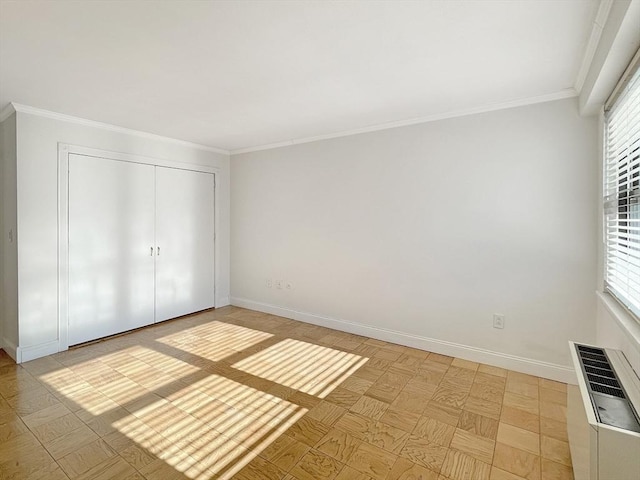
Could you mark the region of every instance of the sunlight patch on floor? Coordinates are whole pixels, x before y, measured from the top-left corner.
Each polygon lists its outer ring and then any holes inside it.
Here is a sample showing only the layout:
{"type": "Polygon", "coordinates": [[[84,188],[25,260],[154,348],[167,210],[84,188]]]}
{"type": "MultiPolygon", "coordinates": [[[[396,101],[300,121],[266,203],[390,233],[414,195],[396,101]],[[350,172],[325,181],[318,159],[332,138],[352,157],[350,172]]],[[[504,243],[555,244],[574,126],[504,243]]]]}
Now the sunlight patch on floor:
{"type": "Polygon", "coordinates": [[[327,395],[345,379],[367,362],[368,358],[334,349],[297,340],[286,339],[251,356],[232,365],[236,369],[318,397],[323,398],[327,395]]]}

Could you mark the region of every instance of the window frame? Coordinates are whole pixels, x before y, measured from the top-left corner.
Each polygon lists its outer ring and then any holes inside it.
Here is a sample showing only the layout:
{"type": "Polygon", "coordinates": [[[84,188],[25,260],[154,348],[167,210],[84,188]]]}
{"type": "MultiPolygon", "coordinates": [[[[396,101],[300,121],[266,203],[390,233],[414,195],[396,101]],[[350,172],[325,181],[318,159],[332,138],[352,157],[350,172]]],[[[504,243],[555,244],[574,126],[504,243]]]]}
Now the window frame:
{"type": "MultiPolygon", "coordinates": [[[[603,162],[602,193],[602,229],[604,249],[603,254],[603,290],[611,295],[630,315],[636,322],[640,323],[640,127],[636,133],[638,137],[638,149],[628,152],[622,157],[612,157],[609,150],[610,120],[628,97],[632,87],[632,94],[640,95],[640,50],[638,50],[608,99],[604,106],[603,138],[602,153],[603,162]],[[610,268],[611,262],[610,254],[612,250],[609,222],[612,216],[615,212],[615,240],[623,239],[629,243],[628,249],[632,250],[630,239],[636,240],[637,244],[634,249],[636,253],[633,257],[638,260],[633,268],[627,267],[633,262],[626,262],[626,271],[635,270],[631,275],[627,275],[625,279],[628,285],[630,277],[635,277],[635,295],[625,295],[624,289],[617,288],[609,279],[611,271],[618,272],[622,271],[615,268],[610,268]],[[608,173],[611,168],[616,169],[614,193],[608,193],[612,176],[608,173]],[[618,175],[621,164],[625,170],[624,175],[618,175]],[[625,183],[627,184],[623,190],[616,188],[625,183]],[[631,232],[636,227],[636,233],[631,232]],[[620,182],[621,178],[627,182],[620,182]],[[620,237],[621,233],[627,237],[620,237]],[[620,216],[625,216],[621,221],[620,216]],[[637,151],[637,155],[632,154],[637,151]]],[[[640,118],[640,107],[633,118],[640,118]]],[[[630,137],[635,139],[636,135],[630,137]]]]}

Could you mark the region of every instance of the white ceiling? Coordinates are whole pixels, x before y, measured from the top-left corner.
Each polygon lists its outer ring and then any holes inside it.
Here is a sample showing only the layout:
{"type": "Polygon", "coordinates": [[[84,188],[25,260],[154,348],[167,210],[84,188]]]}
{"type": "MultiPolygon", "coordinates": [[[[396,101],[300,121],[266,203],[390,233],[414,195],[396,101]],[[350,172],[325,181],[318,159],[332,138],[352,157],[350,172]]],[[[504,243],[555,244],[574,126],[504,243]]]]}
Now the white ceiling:
{"type": "Polygon", "coordinates": [[[0,109],[12,102],[215,147],[233,150],[460,111],[562,92],[574,87],[599,3],[595,0],[325,1],[45,1],[41,2],[0,0],[0,109]]]}

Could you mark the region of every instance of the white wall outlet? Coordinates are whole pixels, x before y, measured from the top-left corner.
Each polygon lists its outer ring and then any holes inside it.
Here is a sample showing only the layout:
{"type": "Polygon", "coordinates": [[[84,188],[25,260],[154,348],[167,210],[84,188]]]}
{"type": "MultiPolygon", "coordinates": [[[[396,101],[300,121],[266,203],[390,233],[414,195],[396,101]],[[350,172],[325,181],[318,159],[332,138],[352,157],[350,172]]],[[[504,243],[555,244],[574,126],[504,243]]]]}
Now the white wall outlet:
{"type": "Polygon", "coordinates": [[[493,327],[499,329],[503,329],[505,325],[505,315],[501,314],[494,314],[493,317],[493,327]]]}
{"type": "Polygon", "coordinates": [[[265,284],[267,288],[272,288],[273,286],[273,280],[269,278],[268,280],[267,278],[265,284]]]}
{"type": "Polygon", "coordinates": [[[282,289],[283,287],[283,281],[281,280],[276,280],[275,283],[276,288],[278,289],[282,289]]]}
{"type": "Polygon", "coordinates": [[[293,285],[292,282],[286,282],[285,287],[287,290],[291,290],[293,289],[293,285]]]}

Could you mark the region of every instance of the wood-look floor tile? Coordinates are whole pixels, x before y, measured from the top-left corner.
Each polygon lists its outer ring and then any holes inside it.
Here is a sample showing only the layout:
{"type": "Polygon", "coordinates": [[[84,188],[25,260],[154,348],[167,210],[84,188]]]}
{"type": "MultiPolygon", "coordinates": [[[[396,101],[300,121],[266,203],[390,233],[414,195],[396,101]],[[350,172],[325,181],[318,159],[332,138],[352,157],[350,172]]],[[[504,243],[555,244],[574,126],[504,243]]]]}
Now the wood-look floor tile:
{"type": "Polygon", "coordinates": [[[505,389],[508,392],[533,398],[539,398],[539,388],[537,384],[528,383],[515,381],[508,378],[505,389]]]}
{"type": "Polygon", "coordinates": [[[465,403],[463,408],[464,410],[496,420],[499,419],[502,407],[500,403],[493,402],[475,397],[468,397],[465,403]]]}
{"type": "Polygon", "coordinates": [[[355,437],[341,430],[334,428],[327,433],[316,445],[315,448],[319,451],[342,463],[346,463],[360,444],[362,442],[355,437]]]}
{"type": "MultiPolygon", "coordinates": [[[[569,480],[572,475],[566,428],[566,385],[520,373],[234,307],[224,307],[31,362],[22,367],[0,357],[0,476],[54,480],[68,478],[53,457],[57,458],[70,477],[125,480],[196,479],[273,479],[302,480],[326,478],[341,480],[569,480]],[[293,388],[290,381],[311,389],[318,381],[311,368],[288,367],[289,381],[280,382],[254,376],[233,367],[240,361],[265,355],[263,351],[285,341],[362,356],[367,362],[338,385],[313,396],[293,388]]],[[[283,370],[282,362],[263,360],[267,371],[283,370]]]]}
{"type": "Polygon", "coordinates": [[[459,451],[451,449],[448,452],[442,466],[441,472],[445,477],[454,479],[471,480],[489,480],[490,469],[490,465],[480,461],[459,451]]]}
{"type": "Polygon", "coordinates": [[[431,361],[444,364],[449,365],[453,362],[454,358],[449,356],[444,355],[431,352],[428,357],[428,360],[431,361]]]}
{"type": "Polygon", "coordinates": [[[384,374],[384,370],[377,368],[371,367],[367,364],[354,373],[353,376],[374,382],[376,381],[384,374]]]}
{"type": "Polygon", "coordinates": [[[529,412],[505,405],[502,409],[500,419],[500,421],[511,425],[526,429],[535,433],[540,433],[540,418],[537,414],[533,414],[529,412]]]}
{"type": "Polygon", "coordinates": [[[356,470],[348,466],[344,466],[343,468],[335,478],[335,480],[373,480],[370,476],[356,470]]]}
{"type": "Polygon", "coordinates": [[[50,466],[54,463],[54,460],[30,432],[25,432],[7,440],[0,445],[0,478],[16,479],[25,478],[50,466]]]}
{"type": "Polygon", "coordinates": [[[539,387],[540,401],[543,402],[551,402],[566,406],[567,404],[567,395],[566,391],[561,391],[539,387]]]}
{"type": "Polygon", "coordinates": [[[442,446],[448,447],[452,439],[456,429],[451,425],[429,417],[421,417],[416,426],[413,432],[414,437],[415,436],[421,437],[432,443],[438,444],[442,446]]]}
{"type": "Polygon", "coordinates": [[[454,407],[443,405],[433,401],[429,401],[426,406],[422,416],[430,417],[453,426],[457,425],[462,410],[454,407]]]}
{"type": "Polygon", "coordinates": [[[568,466],[572,466],[570,450],[568,442],[549,437],[542,435],[540,444],[543,457],[558,463],[568,466]]]}
{"type": "Polygon", "coordinates": [[[548,389],[556,390],[560,392],[567,393],[567,384],[543,378],[539,378],[538,381],[540,387],[548,389]]]}
{"type": "Polygon", "coordinates": [[[334,425],[334,427],[348,433],[358,439],[363,440],[366,434],[373,426],[376,422],[374,419],[357,414],[349,412],[339,419],[334,425]]]}
{"type": "Polygon", "coordinates": [[[442,368],[441,370],[437,370],[431,366],[425,368],[423,363],[423,366],[419,368],[415,377],[426,383],[434,385],[439,385],[443,378],[445,374],[447,366],[440,364],[435,364],[442,368]]]}
{"type": "Polygon", "coordinates": [[[367,390],[366,394],[367,396],[386,403],[391,403],[395,400],[399,393],[397,387],[378,381],[372,385],[372,387],[367,390]]]}
{"type": "Polygon", "coordinates": [[[466,360],[458,358],[454,358],[454,359],[451,364],[451,366],[468,369],[474,371],[478,369],[480,364],[479,363],[466,360]]]}
{"type": "Polygon", "coordinates": [[[2,443],[10,439],[18,436],[29,431],[29,429],[20,418],[16,416],[16,417],[8,421],[0,422],[0,447],[2,443]]]}
{"type": "Polygon", "coordinates": [[[32,472],[28,477],[28,480],[69,480],[69,478],[57,464],[53,462],[32,472]]]}
{"type": "Polygon", "coordinates": [[[438,444],[429,441],[423,437],[411,435],[400,453],[401,456],[428,469],[439,472],[448,450],[448,448],[438,444]]]}
{"type": "Polygon", "coordinates": [[[46,423],[41,424],[34,427],[31,430],[36,437],[44,444],[51,442],[82,427],[86,428],[82,421],[73,413],[69,413],[69,414],[56,418],[46,423]]]}
{"type": "MultiPolygon", "coordinates": [[[[286,473],[275,465],[259,457],[256,457],[250,462],[236,473],[233,476],[234,479],[241,480],[280,480],[285,477],[286,473]]],[[[320,478],[332,478],[330,477],[317,477],[320,478]]]]}
{"type": "Polygon", "coordinates": [[[410,393],[420,397],[424,402],[431,399],[438,386],[427,382],[423,380],[418,377],[415,377],[407,382],[407,383],[402,390],[402,392],[410,393]]]}
{"type": "Polygon", "coordinates": [[[490,480],[527,480],[522,477],[506,471],[492,466],[490,476],[490,480]]]}
{"type": "Polygon", "coordinates": [[[361,396],[358,400],[350,409],[350,411],[376,420],[380,419],[388,408],[389,404],[367,396],[361,396]]]}
{"type": "MultiPolygon", "coordinates": [[[[287,401],[300,406],[304,408],[310,409],[317,405],[322,400],[318,398],[303,392],[298,391],[289,396],[287,401]]],[[[336,388],[336,389],[330,393],[335,393],[335,390],[340,390],[340,388],[336,388]]],[[[325,401],[329,399],[325,397],[325,401]]],[[[332,403],[337,403],[336,401],[332,403]]]]}
{"type": "Polygon", "coordinates": [[[323,423],[304,417],[299,420],[287,430],[287,435],[288,435],[295,440],[299,441],[311,447],[315,445],[331,428],[323,423]]]}
{"type": "Polygon", "coordinates": [[[530,480],[540,480],[541,476],[540,457],[525,451],[500,443],[496,443],[493,465],[498,468],[530,480]]]}
{"type": "Polygon", "coordinates": [[[398,409],[391,405],[380,419],[380,421],[387,424],[400,429],[409,433],[411,433],[420,419],[420,415],[408,412],[407,411],[398,409]]]}
{"type": "Polygon", "coordinates": [[[378,447],[362,442],[349,458],[349,466],[354,469],[363,473],[377,480],[381,480],[385,479],[396,460],[397,456],[390,453],[378,447]]]}
{"type": "Polygon", "coordinates": [[[499,367],[496,367],[484,364],[480,364],[478,370],[479,373],[483,373],[495,376],[502,377],[506,378],[507,374],[507,370],[499,367]]]}
{"type": "Polygon", "coordinates": [[[402,457],[398,457],[386,479],[387,480],[438,480],[438,473],[416,464],[402,457]]]}
{"type": "Polygon", "coordinates": [[[539,378],[531,375],[513,371],[509,369],[507,376],[508,381],[513,381],[521,383],[529,383],[533,385],[538,385],[539,381],[539,378]]]}
{"type": "Polygon", "coordinates": [[[457,427],[461,429],[480,436],[494,440],[497,435],[499,421],[467,411],[463,410],[460,416],[457,427]]]}
{"type": "MultiPolygon", "coordinates": [[[[109,460],[89,471],[82,476],[82,480],[92,480],[91,474],[93,474],[92,470],[96,470],[101,467],[99,471],[95,472],[104,480],[111,479],[115,480],[119,478],[123,478],[137,472],[125,460],[117,456],[115,460],[109,460]]],[[[167,463],[161,459],[157,459],[140,470],[140,472],[145,480],[187,480],[188,476],[183,473],[174,466],[167,463]]]]}
{"type": "Polygon", "coordinates": [[[57,398],[45,389],[38,390],[38,394],[34,394],[31,392],[21,392],[13,396],[6,399],[9,406],[21,416],[26,416],[37,412],[48,407],[56,405],[60,403],[57,398]]]}
{"type": "Polygon", "coordinates": [[[325,397],[324,401],[325,400],[347,409],[354,405],[361,397],[361,395],[352,391],[338,387],[325,397]]]}
{"type": "Polygon", "coordinates": [[[551,402],[540,402],[540,416],[550,418],[562,422],[566,422],[566,406],[559,404],[551,402]]]}
{"type": "Polygon", "coordinates": [[[155,457],[146,450],[137,444],[134,443],[119,451],[120,456],[125,459],[128,463],[138,470],[142,469],[154,461],[155,457]]]}
{"type": "Polygon", "coordinates": [[[566,422],[558,421],[550,418],[544,417],[540,417],[540,433],[543,435],[564,441],[568,441],[567,427],[566,422]]]}
{"type": "Polygon", "coordinates": [[[22,419],[28,427],[32,429],[66,415],[71,413],[67,407],[60,403],[58,403],[28,415],[22,417],[22,419]]]}
{"type": "Polygon", "coordinates": [[[468,392],[455,387],[439,386],[436,390],[432,398],[433,401],[446,406],[458,409],[462,408],[468,396],[468,392]]]}
{"type": "Polygon", "coordinates": [[[343,464],[323,453],[312,449],[304,455],[296,465],[292,468],[290,473],[300,480],[331,480],[335,478],[343,467],[343,464]]]}
{"type": "Polygon", "coordinates": [[[321,422],[329,426],[333,425],[339,418],[346,413],[346,409],[330,402],[326,401],[322,401],[306,413],[308,417],[321,422]]]}
{"type": "Polygon", "coordinates": [[[58,463],[67,475],[72,478],[76,477],[80,475],[117,454],[102,440],[97,440],[83,446],[63,457],[58,459],[58,463]]]}
{"type": "Polygon", "coordinates": [[[501,443],[527,451],[536,455],[540,455],[540,435],[531,431],[507,424],[501,422],[498,430],[497,441],[501,443]]]}
{"type": "Polygon", "coordinates": [[[545,458],[542,458],[542,480],[574,480],[574,476],[572,468],[569,466],[561,464],[545,458]]]}
{"type": "Polygon", "coordinates": [[[500,387],[494,386],[487,383],[478,383],[474,382],[469,393],[470,396],[496,403],[502,403],[503,395],[503,389],[500,387]]]}
{"type": "Polygon", "coordinates": [[[537,398],[527,396],[519,394],[506,391],[504,395],[504,405],[526,411],[532,414],[537,415],[539,414],[539,402],[537,398]]]}
{"type": "Polygon", "coordinates": [[[374,382],[361,378],[353,376],[350,376],[341,383],[340,387],[355,393],[360,394],[364,394],[372,386],[374,382]]]}
{"type": "Polygon", "coordinates": [[[462,452],[482,462],[491,464],[492,462],[495,444],[495,441],[488,438],[477,435],[461,429],[456,429],[450,445],[451,448],[462,452]]]}
{"type": "Polygon", "coordinates": [[[381,422],[377,422],[368,429],[364,434],[362,439],[363,441],[397,455],[403,447],[409,437],[409,433],[381,422]]]}
{"type": "Polygon", "coordinates": [[[420,415],[424,411],[426,404],[425,398],[415,393],[402,391],[397,396],[390,406],[398,410],[405,411],[411,413],[420,415]]]}
{"type": "Polygon", "coordinates": [[[500,389],[504,391],[506,386],[506,377],[497,376],[482,372],[478,371],[474,378],[474,383],[485,384],[500,389]]]}

